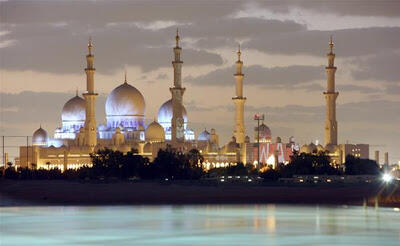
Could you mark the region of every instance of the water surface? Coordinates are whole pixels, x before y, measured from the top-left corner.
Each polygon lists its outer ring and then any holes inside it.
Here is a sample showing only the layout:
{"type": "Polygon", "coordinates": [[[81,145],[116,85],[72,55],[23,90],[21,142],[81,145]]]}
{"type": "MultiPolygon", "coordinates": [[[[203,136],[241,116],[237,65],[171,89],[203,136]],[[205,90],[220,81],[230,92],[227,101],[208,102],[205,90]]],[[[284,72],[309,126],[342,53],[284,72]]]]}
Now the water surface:
{"type": "Polygon", "coordinates": [[[335,207],[267,205],[231,206],[227,205],[204,205],[200,206],[108,206],[86,207],[75,206],[63,207],[6,207],[0,208],[1,229],[0,245],[49,245],[54,246],[63,245],[176,245],[316,245],[400,245],[400,212],[392,208],[381,208],[377,210],[373,208],[351,207],[339,206],[335,207]]]}

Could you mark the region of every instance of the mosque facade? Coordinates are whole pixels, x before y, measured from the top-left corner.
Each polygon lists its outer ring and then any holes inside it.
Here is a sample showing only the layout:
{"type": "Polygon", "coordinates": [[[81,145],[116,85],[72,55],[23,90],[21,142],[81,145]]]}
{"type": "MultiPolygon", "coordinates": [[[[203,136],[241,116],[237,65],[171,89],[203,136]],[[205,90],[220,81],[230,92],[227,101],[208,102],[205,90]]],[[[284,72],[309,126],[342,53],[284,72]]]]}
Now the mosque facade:
{"type": "Polygon", "coordinates": [[[258,163],[275,166],[279,163],[288,163],[291,155],[295,152],[317,153],[319,151],[327,151],[335,164],[343,164],[345,155],[350,154],[362,158],[369,158],[369,145],[337,145],[336,99],[339,93],[335,91],[335,72],[333,46],[332,39],[329,43],[331,51],[328,55],[327,78],[327,90],[324,94],[326,99],[325,146],[310,144],[299,147],[291,136],[286,144],[277,136],[273,142],[270,128],[263,123],[258,127],[254,128],[254,142],[250,142],[250,137],[246,135],[244,121],[244,106],[246,99],[243,92],[244,75],[242,71],[243,64],[240,47],[237,52],[236,70],[234,74],[235,82],[235,94],[232,99],[235,107],[232,136],[229,142],[221,146],[219,141],[219,137],[215,129],[205,130],[198,135],[196,140],[194,131],[190,129],[187,112],[183,104],[183,97],[185,90],[182,83],[182,67],[180,39],[178,30],[175,38],[174,57],[172,62],[174,78],[173,84],[170,88],[171,98],[160,106],[156,119],[146,126],[145,121],[146,101],[140,91],[128,82],[126,74],[123,82],[108,94],[105,105],[106,119],[106,124],[97,124],[95,117],[95,104],[97,96],[94,77],[95,73],[93,47],[92,41],[89,40],[86,58],[87,64],[85,69],[86,77],[86,90],[82,97],[77,94],[65,103],[61,113],[61,126],[55,130],[53,137],[49,136],[46,130],[41,127],[34,132],[32,138],[32,146],[20,146],[20,156],[16,160],[16,166],[34,168],[58,168],[62,170],[75,169],[84,166],[92,166],[90,154],[104,148],[116,150],[126,153],[132,150],[136,150],[137,154],[147,157],[152,161],[157,155],[158,151],[169,145],[181,151],[185,152],[194,148],[199,150],[204,158],[203,168],[223,167],[240,162],[254,164],[260,167],[258,163]]]}

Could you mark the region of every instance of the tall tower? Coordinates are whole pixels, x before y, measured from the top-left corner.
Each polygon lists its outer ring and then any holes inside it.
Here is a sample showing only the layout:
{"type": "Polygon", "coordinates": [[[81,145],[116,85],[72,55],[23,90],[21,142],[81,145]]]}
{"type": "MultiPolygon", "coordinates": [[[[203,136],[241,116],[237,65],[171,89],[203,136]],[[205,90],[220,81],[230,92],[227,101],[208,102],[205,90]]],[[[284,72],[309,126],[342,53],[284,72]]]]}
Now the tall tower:
{"type": "Polygon", "coordinates": [[[243,95],[243,80],[244,74],[242,73],[242,69],[243,63],[240,59],[241,54],[240,47],[240,43],[239,45],[237,54],[238,58],[236,62],[236,72],[234,75],[236,82],[236,96],[232,98],[233,101],[235,105],[235,125],[233,135],[235,136],[237,144],[242,144],[245,142],[245,138],[244,115],[244,104],[246,100],[246,99],[243,95]]]}
{"type": "Polygon", "coordinates": [[[333,49],[334,45],[331,36],[329,44],[330,51],[327,55],[328,59],[328,65],[325,69],[327,74],[327,91],[323,93],[325,95],[326,103],[326,109],[325,132],[325,143],[326,145],[330,144],[337,145],[337,133],[336,108],[336,100],[339,94],[339,93],[335,91],[335,73],[337,69],[334,65],[335,53],[334,55],[333,49]]]}
{"type": "Polygon", "coordinates": [[[176,45],[173,49],[174,53],[174,59],[172,63],[174,70],[174,85],[170,89],[172,96],[173,115],[171,125],[172,126],[171,137],[172,144],[174,145],[178,143],[182,143],[184,140],[184,122],[182,108],[183,110],[183,95],[186,89],[182,87],[182,67],[183,63],[180,59],[180,55],[182,50],[179,46],[179,42],[180,38],[177,28],[176,37],[176,45]]]}
{"type": "Polygon", "coordinates": [[[85,99],[86,103],[86,117],[84,126],[85,132],[84,143],[86,146],[93,147],[97,145],[97,129],[95,115],[95,104],[96,98],[98,94],[94,92],[94,77],[95,69],[93,65],[94,59],[92,52],[93,44],[90,37],[88,44],[88,54],[86,57],[87,63],[87,67],[85,70],[87,77],[87,91],[83,95],[85,99]]]}

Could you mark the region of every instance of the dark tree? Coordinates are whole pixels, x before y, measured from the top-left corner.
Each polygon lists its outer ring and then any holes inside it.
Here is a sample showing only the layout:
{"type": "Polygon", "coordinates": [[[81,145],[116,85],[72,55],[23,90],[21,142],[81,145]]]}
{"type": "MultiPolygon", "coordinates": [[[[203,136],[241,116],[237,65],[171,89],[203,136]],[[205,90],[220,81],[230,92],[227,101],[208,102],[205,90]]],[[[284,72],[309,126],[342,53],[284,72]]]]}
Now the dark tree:
{"type": "Polygon", "coordinates": [[[345,166],[345,174],[350,175],[374,175],[379,174],[380,170],[378,165],[374,160],[364,159],[357,158],[351,155],[347,155],[346,157],[345,166]]]}
{"type": "Polygon", "coordinates": [[[123,153],[119,151],[114,151],[110,149],[106,148],[104,149],[98,150],[96,153],[90,154],[91,160],[92,158],[93,168],[97,175],[112,176],[116,177],[120,176],[120,170],[123,165],[124,160],[123,155],[123,153]]]}
{"type": "Polygon", "coordinates": [[[291,160],[289,164],[281,168],[281,173],[283,177],[291,177],[295,174],[300,174],[309,175],[318,174],[331,175],[336,174],[340,172],[330,165],[330,158],[325,152],[321,152],[317,154],[311,154],[305,153],[295,154],[291,156],[291,160]]]}

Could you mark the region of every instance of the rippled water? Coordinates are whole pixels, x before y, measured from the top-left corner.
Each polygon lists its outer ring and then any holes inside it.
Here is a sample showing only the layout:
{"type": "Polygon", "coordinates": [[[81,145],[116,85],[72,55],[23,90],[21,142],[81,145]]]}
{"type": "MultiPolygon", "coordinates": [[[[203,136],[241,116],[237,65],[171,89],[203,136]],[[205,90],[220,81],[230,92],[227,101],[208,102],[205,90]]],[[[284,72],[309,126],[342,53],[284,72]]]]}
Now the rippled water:
{"type": "Polygon", "coordinates": [[[382,208],[378,210],[371,208],[364,209],[360,207],[333,207],[266,205],[233,206],[225,205],[210,205],[208,206],[130,206],[68,207],[14,207],[0,208],[1,230],[1,245],[119,245],[256,245],[400,245],[400,212],[392,208],[382,208]]]}

